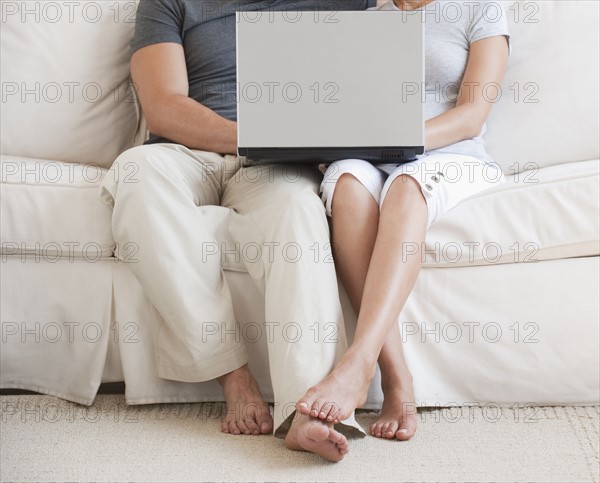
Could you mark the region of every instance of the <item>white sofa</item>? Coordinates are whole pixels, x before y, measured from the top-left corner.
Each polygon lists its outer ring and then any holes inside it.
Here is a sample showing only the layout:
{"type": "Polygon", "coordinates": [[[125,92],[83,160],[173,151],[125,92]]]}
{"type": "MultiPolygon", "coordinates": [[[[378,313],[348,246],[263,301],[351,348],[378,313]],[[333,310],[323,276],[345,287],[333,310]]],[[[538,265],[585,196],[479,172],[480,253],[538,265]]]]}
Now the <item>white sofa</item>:
{"type": "MultiPolygon", "coordinates": [[[[465,404],[590,404],[599,402],[599,195],[598,2],[510,2],[505,5],[511,25],[513,53],[502,95],[489,121],[488,148],[510,179],[505,185],[466,201],[433,226],[427,236],[428,256],[416,287],[400,317],[407,357],[415,378],[417,402],[426,406],[465,404]]],[[[125,381],[128,404],[216,400],[223,396],[215,383],[185,384],[156,378],[153,349],[160,318],[127,266],[135,260],[135,247],[116,247],[111,232],[111,211],[98,200],[98,183],[119,153],[142,142],[147,132],[129,83],[128,46],[134,27],[135,2],[28,2],[2,0],[1,95],[1,313],[2,331],[0,386],[40,392],[90,405],[101,383],[125,381]]],[[[228,209],[202,206],[211,217],[217,238],[223,242],[223,265],[234,296],[236,313],[242,326],[254,329],[264,320],[263,302],[234,249],[226,228],[228,209]]],[[[263,340],[247,329],[252,366],[267,397],[272,397],[263,340]]],[[[378,407],[382,397],[375,380],[366,407],[378,407]]],[[[349,333],[356,320],[342,292],[349,333]]]]}

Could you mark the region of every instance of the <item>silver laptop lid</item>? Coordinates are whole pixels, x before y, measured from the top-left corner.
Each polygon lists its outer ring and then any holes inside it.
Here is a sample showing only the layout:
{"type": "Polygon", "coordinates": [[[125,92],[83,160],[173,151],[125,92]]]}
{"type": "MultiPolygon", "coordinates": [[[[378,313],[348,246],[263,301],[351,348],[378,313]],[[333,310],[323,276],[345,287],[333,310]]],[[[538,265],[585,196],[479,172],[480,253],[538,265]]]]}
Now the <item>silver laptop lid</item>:
{"type": "Polygon", "coordinates": [[[319,161],[356,157],[385,161],[407,159],[423,152],[424,140],[424,118],[421,90],[424,84],[424,28],[421,15],[390,11],[296,12],[237,12],[238,140],[239,154],[252,159],[302,159],[319,161]]]}

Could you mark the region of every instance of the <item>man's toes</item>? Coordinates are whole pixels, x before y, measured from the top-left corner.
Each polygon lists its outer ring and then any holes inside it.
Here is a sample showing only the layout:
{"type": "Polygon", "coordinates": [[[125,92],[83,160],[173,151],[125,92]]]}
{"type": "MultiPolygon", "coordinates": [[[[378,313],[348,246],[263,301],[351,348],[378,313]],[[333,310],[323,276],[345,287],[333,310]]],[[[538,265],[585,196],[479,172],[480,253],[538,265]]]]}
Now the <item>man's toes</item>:
{"type": "Polygon", "coordinates": [[[349,451],[349,443],[347,438],[342,434],[334,429],[330,428],[329,434],[327,439],[336,445],[337,448],[341,455],[346,455],[349,451]]]}
{"type": "Polygon", "coordinates": [[[350,445],[348,441],[346,441],[343,443],[338,445],[338,448],[341,454],[344,455],[348,453],[350,449],[350,445]]]}
{"type": "Polygon", "coordinates": [[[251,434],[256,435],[260,434],[260,428],[256,421],[253,419],[248,418],[245,420],[245,424],[251,434]]]}
{"type": "Polygon", "coordinates": [[[261,434],[268,434],[272,432],[273,430],[273,425],[272,421],[264,421],[260,423],[260,430],[261,434]]]}
{"type": "Polygon", "coordinates": [[[332,442],[339,446],[344,446],[349,445],[347,438],[341,433],[338,431],[330,427],[328,437],[327,439],[332,442]]]}
{"type": "Polygon", "coordinates": [[[260,432],[263,434],[267,434],[272,432],[273,430],[273,420],[269,412],[267,411],[261,415],[257,422],[260,428],[260,432]]]}
{"type": "Polygon", "coordinates": [[[273,431],[273,422],[272,418],[268,409],[262,411],[257,419],[257,424],[262,434],[267,434],[273,431]]]}
{"type": "Polygon", "coordinates": [[[240,429],[238,428],[237,423],[234,418],[233,420],[230,420],[228,424],[229,428],[229,433],[235,435],[240,435],[241,433],[240,429]]]}
{"type": "Polygon", "coordinates": [[[241,433],[247,435],[251,434],[251,432],[249,428],[247,426],[245,422],[245,420],[241,419],[236,422],[239,429],[241,433]]]}
{"type": "Polygon", "coordinates": [[[331,429],[326,425],[313,419],[314,423],[304,424],[304,426],[299,428],[297,435],[297,442],[290,447],[293,449],[300,449],[314,453],[331,461],[340,461],[348,451],[346,447],[346,438],[338,432],[331,429]]]}

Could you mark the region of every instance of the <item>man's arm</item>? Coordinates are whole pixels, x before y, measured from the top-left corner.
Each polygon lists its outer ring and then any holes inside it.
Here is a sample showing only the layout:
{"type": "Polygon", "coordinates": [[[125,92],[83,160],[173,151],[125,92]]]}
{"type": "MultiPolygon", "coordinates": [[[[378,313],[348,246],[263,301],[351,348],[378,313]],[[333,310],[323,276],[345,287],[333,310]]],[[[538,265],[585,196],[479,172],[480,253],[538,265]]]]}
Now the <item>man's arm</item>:
{"type": "Polygon", "coordinates": [[[467,67],[462,83],[456,107],[426,122],[426,150],[431,150],[450,145],[460,141],[473,138],[480,135],[484,124],[494,104],[484,97],[484,88],[489,85],[501,85],[506,71],[508,60],[508,44],[504,36],[496,36],[474,42],[471,46],[467,67]]]}
{"type": "Polygon", "coordinates": [[[131,74],[145,116],[149,131],[158,136],[163,137],[193,149],[226,154],[237,154],[237,124],[225,118],[190,98],[186,64],[183,47],[175,43],[160,43],[145,47],[135,52],[131,59],[131,74]]]}

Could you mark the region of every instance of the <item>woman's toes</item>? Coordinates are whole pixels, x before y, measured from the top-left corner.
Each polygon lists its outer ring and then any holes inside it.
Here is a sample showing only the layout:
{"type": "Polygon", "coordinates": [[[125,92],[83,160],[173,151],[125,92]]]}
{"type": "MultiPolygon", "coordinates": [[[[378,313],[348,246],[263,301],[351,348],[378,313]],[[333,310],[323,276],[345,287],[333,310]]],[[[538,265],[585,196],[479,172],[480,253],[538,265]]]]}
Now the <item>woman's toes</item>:
{"type": "Polygon", "coordinates": [[[330,422],[334,420],[334,415],[337,413],[337,409],[335,403],[325,403],[319,413],[319,419],[330,421],[330,422]]]}
{"type": "Polygon", "coordinates": [[[310,411],[310,408],[312,404],[313,403],[309,404],[308,402],[304,401],[299,401],[301,402],[296,403],[296,410],[301,414],[305,415],[309,415],[310,411]]]}
{"type": "Polygon", "coordinates": [[[307,390],[305,395],[296,403],[296,410],[301,414],[305,415],[309,415],[312,408],[315,402],[316,398],[316,390],[312,387],[307,390]]]}
{"type": "Polygon", "coordinates": [[[314,401],[310,409],[309,415],[312,417],[317,418],[319,413],[319,406],[318,401],[314,401]]]}
{"type": "Polygon", "coordinates": [[[229,433],[229,429],[228,422],[225,420],[224,419],[221,423],[221,432],[225,433],[229,433]]]}
{"type": "Polygon", "coordinates": [[[334,403],[333,403],[330,411],[326,418],[328,422],[333,422],[338,423],[340,414],[339,407],[334,403]]]}
{"type": "Polygon", "coordinates": [[[395,422],[390,422],[390,423],[386,431],[386,437],[389,439],[393,439],[395,436],[399,426],[397,422],[393,421],[395,422]]]}
{"type": "Polygon", "coordinates": [[[416,426],[407,421],[402,424],[399,429],[396,433],[396,439],[404,441],[411,439],[414,435],[416,431],[416,426]]]}
{"type": "Polygon", "coordinates": [[[322,419],[326,419],[331,409],[332,404],[330,403],[325,403],[322,407],[318,414],[318,418],[324,420],[322,419]]]}

